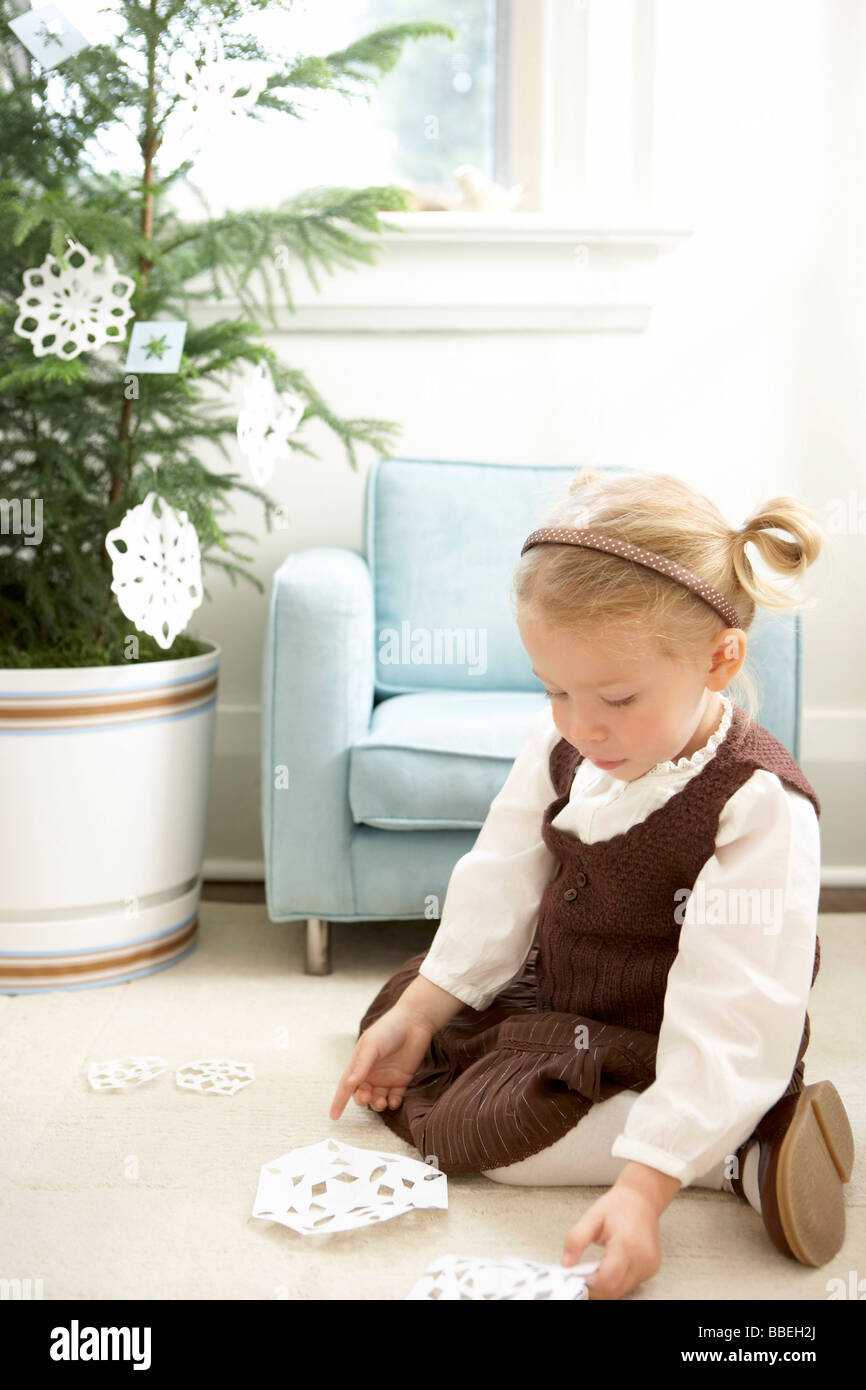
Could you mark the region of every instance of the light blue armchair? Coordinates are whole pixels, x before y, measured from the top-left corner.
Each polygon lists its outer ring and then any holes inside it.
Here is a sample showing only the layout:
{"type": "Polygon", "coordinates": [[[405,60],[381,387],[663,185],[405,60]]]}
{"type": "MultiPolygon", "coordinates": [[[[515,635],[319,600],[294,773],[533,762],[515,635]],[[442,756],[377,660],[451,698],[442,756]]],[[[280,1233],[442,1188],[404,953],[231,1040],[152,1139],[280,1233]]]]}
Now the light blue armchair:
{"type": "MultiPolygon", "coordinates": [[[[268,917],[273,921],[307,920],[307,973],[330,973],[329,921],[438,919],[454,865],[473,843],[545,697],[519,636],[510,603],[512,575],[522,544],[545,504],[567,491],[575,466],[525,466],[399,458],[376,460],[367,479],[364,554],[328,546],[290,553],[273,578],[262,668],[261,802],[268,917]]],[[[796,615],[759,612],[750,634],[749,662],[758,682],[760,722],[799,758],[802,624],[796,615]]]]}

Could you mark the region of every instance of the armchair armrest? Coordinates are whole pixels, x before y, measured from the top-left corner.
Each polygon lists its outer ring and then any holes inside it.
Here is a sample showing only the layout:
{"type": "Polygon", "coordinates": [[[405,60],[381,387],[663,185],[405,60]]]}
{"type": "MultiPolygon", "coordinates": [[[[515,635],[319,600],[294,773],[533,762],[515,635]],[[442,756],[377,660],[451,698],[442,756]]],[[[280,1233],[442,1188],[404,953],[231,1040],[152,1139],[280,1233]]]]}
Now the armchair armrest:
{"type": "Polygon", "coordinates": [[[365,558],[351,550],[330,547],[309,549],[289,555],[273,578],[262,666],[261,807],[268,911],[271,920],[352,915],[355,909],[349,857],[353,826],[348,797],[349,749],[369,728],[374,698],[375,614],[372,578],[365,558]]]}

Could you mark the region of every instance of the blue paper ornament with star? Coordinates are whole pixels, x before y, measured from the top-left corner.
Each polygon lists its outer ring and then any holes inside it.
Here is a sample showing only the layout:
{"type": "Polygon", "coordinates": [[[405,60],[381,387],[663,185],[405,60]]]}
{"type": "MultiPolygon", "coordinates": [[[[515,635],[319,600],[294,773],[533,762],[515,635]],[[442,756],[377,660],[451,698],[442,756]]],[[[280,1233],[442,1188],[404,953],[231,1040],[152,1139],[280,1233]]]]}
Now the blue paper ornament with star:
{"type": "Polygon", "coordinates": [[[9,21],[8,25],[21,42],[38,61],[43,68],[55,67],[91,44],[92,40],[68,18],[56,4],[50,3],[30,10],[9,21]]]}
{"type": "Polygon", "coordinates": [[[173,373],[179,369],[188,321],[137,321],[132,328],[129,350],[125,366],[126,371],[142,373],[173,373]]]}

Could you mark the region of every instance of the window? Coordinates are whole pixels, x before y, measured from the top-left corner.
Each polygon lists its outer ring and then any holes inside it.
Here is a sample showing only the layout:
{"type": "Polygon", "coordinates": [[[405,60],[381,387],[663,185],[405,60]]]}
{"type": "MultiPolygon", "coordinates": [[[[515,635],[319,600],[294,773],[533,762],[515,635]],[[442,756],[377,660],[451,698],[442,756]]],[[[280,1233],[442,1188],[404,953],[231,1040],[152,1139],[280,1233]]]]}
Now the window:
{"type": "Polygon", "coordinates": [[[469,163],[489,177],[497,176],[496,108],[497,0],[328,0],[328,5],[309,5],[293,39],[304,52],[326,53],[385,25],[430,19],[449,25],[456,33],[453,41],[441,34],[408,41],[395,68],[379,80],[367,101],[349,101],[332,93],[314,93],[314,114],[293,140],[299,161],[290,176],[294,190],[316,183],[353,184],[394,183],[422,190],[429,200],[452,204],[460,194],[453,171],[469,163]]]}
{"type": "MultiPolygon", "coordinates": [[[[462,195],[454,170],[471,164],[489,179],[504,176],[503,107],[497,81],[498,60],[504,52],[498,0],[298,0],[290,12],[249,13],[244,26],[266,45],[288,54],[325,55],[387,25],[429,19],[449,25],[456,32],[454,41],[441,34],[407,40],[395,68],[354,97],[312,89],[287,89],[286,95],[304,111],[301,119],[267,111],[255,120],[240,120],[232,150],[203,148],[190,177],[215,212],[231,207],[272,206],[312,186],[396,184],[414,192],[413,205],[419,208],[454,207],[462,195]]],[[[198,201],[183,194],[172,199],[181,210],[201,211],[198,201]]]]}
{"type": "MultiPolygon", "coordinates": [[[[418,193],[411,201],[415,210],[458,207],[463,193],[454,171],[466,163],[504,187],[524,185],[517,211],[602,225],[626,224],[652,217],[655,126],[655,58],[658,0],[295,0],[291,8],[248,9],[231,29],[257,36],[265,49],[289,64],[294,55],[324,55],[391,23],[428,19],[451,26],[456,40],[437,35],[406,41],[396,67],[353,97],[315,89],[287,89],[284,95],[304,113],[299,119],[262,109],[253,117],[239,115],[227,133],[211,134],[207,122],[188,185],[174,184],[169,196],[180,215],[202,216],[201,194],[214,217],[232,208],[271,207],[313,185],[396,184],[418,193]]],[[[133,110],[100,135],[90,156],[99,172],[140,173],[139,112],[133,110]]],[[[86,16],[122,44],[124,24],[115,0],[64,0],[72,20],[86,16]]],[[[163,174],[193,152],[174,140],[171,121],[157,162],[163,174]]],[[[48,100],[60,111],[64,104],[62,76],[50,79],[48,100]]]]}

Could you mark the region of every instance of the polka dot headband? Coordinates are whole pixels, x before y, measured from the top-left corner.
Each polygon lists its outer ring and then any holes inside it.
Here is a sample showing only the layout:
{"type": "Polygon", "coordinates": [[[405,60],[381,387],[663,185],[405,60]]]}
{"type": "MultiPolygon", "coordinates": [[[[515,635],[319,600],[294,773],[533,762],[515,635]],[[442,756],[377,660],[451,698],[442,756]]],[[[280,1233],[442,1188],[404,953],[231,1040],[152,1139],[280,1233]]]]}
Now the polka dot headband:
{"type": "Polygon", "coordinates": [[[549,527],[535,530],[527,538],[522,548],[521,555],[534,546],[543,543],[571,544],[617,555],[648,567],[678,582],[699,596],[723,618],[729,627],[741,628],[736,610],[721,593],[690,570],[670,559],[643,548],[591,530],[568,527],[549,527]]]}

